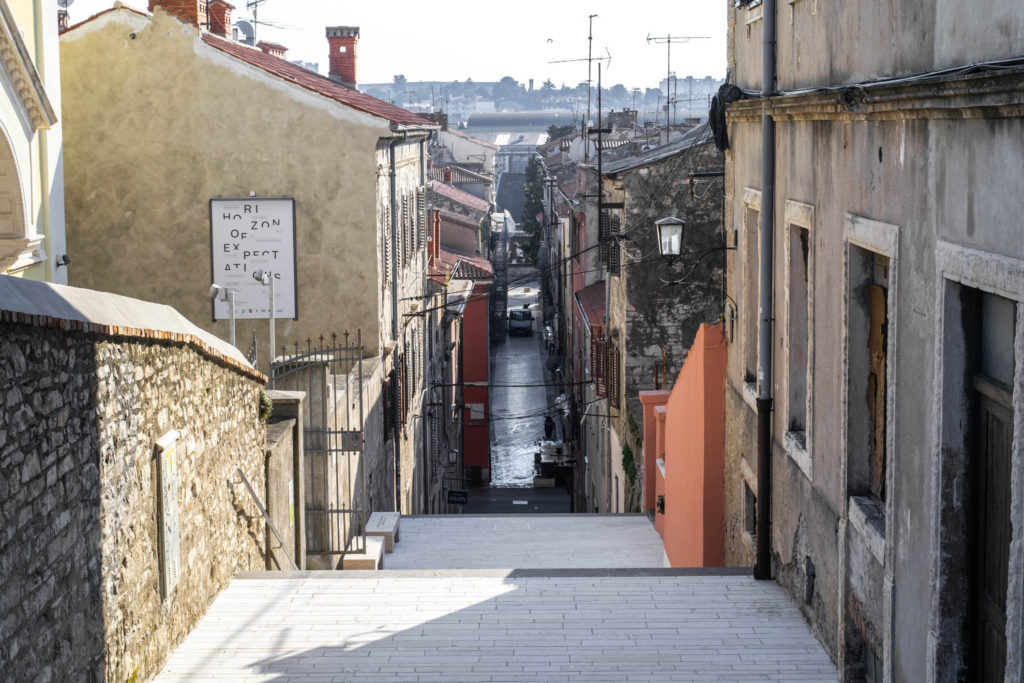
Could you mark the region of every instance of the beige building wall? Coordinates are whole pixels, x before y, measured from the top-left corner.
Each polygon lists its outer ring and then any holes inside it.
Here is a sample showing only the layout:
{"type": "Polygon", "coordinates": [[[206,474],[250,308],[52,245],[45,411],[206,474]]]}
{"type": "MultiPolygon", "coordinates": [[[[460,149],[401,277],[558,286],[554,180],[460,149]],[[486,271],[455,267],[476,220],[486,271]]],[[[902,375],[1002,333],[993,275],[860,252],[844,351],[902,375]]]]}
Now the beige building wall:
{"type": "MultiPolygon", "coordinates": [[[[378,175],[374,152],[379,137],[389,135],[388,122],[356,111],[241,62],[201,42],[198,31],[157,10],[152,18],[119,8],[61,36],[65,107],[68,235],[74,261],[70,276],[73,284],[170,304],[197,324],[227,338],[228,321],[212,322],[208,289],[211,277],[208,199],[219,196],[293,196],[296,204],[298,320],[278,320],[278,344],[361,328],[367,356],[377,353],[378,325],[375,183],[378,175]]],[[[238,321],[238,346],[247,349],[253,327],[258,333],[261,368],[267,363],[267,321],[238,321]]]]}

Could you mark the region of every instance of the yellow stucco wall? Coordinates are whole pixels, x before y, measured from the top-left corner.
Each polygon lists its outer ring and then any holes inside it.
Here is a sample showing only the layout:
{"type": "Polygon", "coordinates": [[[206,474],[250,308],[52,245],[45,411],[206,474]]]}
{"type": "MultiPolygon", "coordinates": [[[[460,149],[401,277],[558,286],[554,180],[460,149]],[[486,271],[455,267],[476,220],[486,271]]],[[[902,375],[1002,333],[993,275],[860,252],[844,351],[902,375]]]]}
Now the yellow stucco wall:
{"type": "MultiPolygon", "coordinates": [[[[299,321],[278,320],[277,344],[361,327],[368,353],[375,353],[378,327],[375,185],[377,174],[374,152],[378,138],[388,134],[387,121],[361,114],[264,73],[201,43],[197,31],[158,11],[152,20],[121,9],[61,36],[61,68],[63,73],[68,243],[73,260],[69,275],[72,285],[105,290],[172,305],[193,322],[226,338],[228,322],[212,323],[207,292],[211,280],[208,199],[217,196],[294,196],[296,203],[299,321]]],[[[259,336],[261,366],[266,362],[266,321],[238,321],[238,346],[247,349],[254,323],[259,336]]]]}

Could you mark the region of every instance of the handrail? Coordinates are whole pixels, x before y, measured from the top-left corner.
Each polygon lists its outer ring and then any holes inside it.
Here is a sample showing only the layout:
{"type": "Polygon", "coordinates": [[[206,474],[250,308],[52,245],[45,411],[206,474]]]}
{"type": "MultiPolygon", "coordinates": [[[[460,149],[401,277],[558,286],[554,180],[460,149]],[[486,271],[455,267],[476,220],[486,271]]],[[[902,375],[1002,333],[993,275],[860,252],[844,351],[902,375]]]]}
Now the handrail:
{"type": "Polygon", "coordinates": [[[282,550],[294,570],[299,572],[299,568],[287,550],[287,545],[271,520],[268,513],[261,503],[253,488],[240,468],[237,468],[237,471],[259,510],[265,519],[268,525],[281,545],[282,550]]]}

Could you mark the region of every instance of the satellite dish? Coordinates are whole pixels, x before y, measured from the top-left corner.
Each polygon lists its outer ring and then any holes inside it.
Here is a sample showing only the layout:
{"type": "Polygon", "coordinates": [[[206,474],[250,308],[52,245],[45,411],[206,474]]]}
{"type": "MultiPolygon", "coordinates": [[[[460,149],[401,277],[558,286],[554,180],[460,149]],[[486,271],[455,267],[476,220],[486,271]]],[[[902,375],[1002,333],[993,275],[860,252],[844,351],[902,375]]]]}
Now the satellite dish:
{"type": "Polygon", "coordinates": [[[57,0],[57,6],[61,9],[65,10],[73,4],[74,0],[57,0]]]}
{"type": "MultiPolygon", "coordinates": [[[[254,38],[255,32],[251,23],[244,20],[240,20],[235,23],[235,25],[246,40],[242,42],[249,42],[254,38]]],[[[57,0],[63,3],[64,0],[57,0]]]]}

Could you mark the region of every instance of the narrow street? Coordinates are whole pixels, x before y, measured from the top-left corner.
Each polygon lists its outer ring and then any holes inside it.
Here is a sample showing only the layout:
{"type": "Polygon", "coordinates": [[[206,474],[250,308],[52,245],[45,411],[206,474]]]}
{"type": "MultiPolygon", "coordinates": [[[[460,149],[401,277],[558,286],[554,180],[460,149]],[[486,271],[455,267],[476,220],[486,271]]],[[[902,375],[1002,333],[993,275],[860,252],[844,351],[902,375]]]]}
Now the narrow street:
{"type": "Polygon", "coordinates": [[[509,334],[505,343],[493,346],[492,401],[491,485],[471,491],[470,500],[463,511],[468,514],[495,513],[554,513],[569,512],[569,497],[564,488],[533,488],[534,470],[534,456],[538,443],[544,436],[544,417],[551,408],[551,392],[547,386],[549,374],[544,369],[543,320],[538,301],[539,279],[514,278],[508,293],[508,311],[517,310],[527,306],[534,316],[531,335],[509,334]]]}

